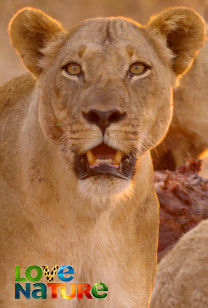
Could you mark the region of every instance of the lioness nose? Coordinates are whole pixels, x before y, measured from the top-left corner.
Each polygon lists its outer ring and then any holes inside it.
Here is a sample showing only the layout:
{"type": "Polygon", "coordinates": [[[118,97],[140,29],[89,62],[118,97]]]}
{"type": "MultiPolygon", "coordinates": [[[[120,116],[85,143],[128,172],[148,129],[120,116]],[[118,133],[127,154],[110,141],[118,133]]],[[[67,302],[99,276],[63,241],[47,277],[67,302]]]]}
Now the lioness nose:
{"type": "Polygon", "coordinates": [[[126,117],[126,112],[123,112],[123,113],[116,109],[109,110],[107,111],[103,111],[92,109],[87,113],[83,112],[83,117],[89,122],[95,124],[100,127],[101,130],[104,135],[106,129],[110,124],[121,121],[123,119],[126,117]]]}

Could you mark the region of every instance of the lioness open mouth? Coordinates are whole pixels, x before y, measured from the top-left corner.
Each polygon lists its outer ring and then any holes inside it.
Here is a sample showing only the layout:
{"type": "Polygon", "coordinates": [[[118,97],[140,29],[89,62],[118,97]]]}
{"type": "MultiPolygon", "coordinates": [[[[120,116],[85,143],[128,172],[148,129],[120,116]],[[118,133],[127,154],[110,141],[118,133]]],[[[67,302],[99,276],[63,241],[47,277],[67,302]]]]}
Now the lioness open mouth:
{"type": "Polygon", "coordinates": [[[85,179],[89,177],[101,175],[109,175],[120,178],[125,179],[125,180],[131,178],[134,172],[136,159],[135,155],[132,151],[130,154],[123,154],[119,151],[103,143],[81,155],[75,155],[75,173],[79,179],[85,179]]]}

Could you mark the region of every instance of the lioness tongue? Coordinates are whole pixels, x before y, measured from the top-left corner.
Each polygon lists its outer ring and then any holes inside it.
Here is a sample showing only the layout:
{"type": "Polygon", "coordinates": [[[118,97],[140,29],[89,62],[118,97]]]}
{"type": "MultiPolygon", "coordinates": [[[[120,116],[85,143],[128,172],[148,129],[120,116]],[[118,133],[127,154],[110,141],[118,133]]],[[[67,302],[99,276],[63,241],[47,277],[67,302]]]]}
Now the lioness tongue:
{"type": "Polygon", "coordinates": [[[88,150],[86,154],[87,154],[87,158],[91,168],[97,167],[101,164],[108,164],[118,168],[120,164],[122,156],[122,153],[102,143],[102,144],[99,145],[91,150],[88,150]]]}

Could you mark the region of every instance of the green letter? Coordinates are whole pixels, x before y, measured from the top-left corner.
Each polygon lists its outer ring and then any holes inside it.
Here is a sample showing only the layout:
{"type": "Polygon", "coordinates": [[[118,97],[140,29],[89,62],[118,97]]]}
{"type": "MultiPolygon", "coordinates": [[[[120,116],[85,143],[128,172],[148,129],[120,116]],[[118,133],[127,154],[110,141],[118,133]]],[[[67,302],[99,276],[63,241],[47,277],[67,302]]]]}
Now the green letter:
{"type": "Polygon", "coordinates": [[[99,294],[98,293],[98,292],[103,291],[108,291],[108,287],[105,285],[107,284],[105,284],[101,282],[102,283],[97,283],[93,285],[92,289],[92,293],[94,297],[99,298],[104,298],[108,295],[107,293],[99,294]],[[99,286],[101,286],[103,287],[98,289],[99,286]]]}
{"type": "Polygon", "coordinates": [[[26,270],[25,274],[27,279],[31,281],[39,281],[42,277],[42,271],[40,267],[38,266],[32,265],[30,266],[26,269],[26,270]],[[37,271],[37,275],[36,277],[32,277],[31,274],[31,272],[33,269],[37,271]]]}
{"type": "Polygon", "coordinates": [[[15,265],[15,281],[26,281],[26,278],[21,278],[20,275],[20,265],[15,265]]]}

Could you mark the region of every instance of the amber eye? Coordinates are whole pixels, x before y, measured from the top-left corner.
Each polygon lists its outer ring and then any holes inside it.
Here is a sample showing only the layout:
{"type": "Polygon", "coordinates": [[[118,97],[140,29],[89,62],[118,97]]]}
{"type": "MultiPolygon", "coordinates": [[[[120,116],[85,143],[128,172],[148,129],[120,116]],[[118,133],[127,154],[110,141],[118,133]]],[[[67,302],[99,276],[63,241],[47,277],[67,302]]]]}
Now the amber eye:
{"type": "Polygon", "coordinates": [[[82,71],[82,69],[80,65],[76,63],[71,63],[67,64],[64,68],[67,73],[71,75],[79,75],[82,71]]]}
{"type": "Polygon", "coordinates": [[[135,62],[137,63],[133,63],[130,67],[129,70],[131,74],[136,75],[141,75],[145,73],[148,69],[149,69],[151,68],[147,65],[141,62],[135,62]]]}

